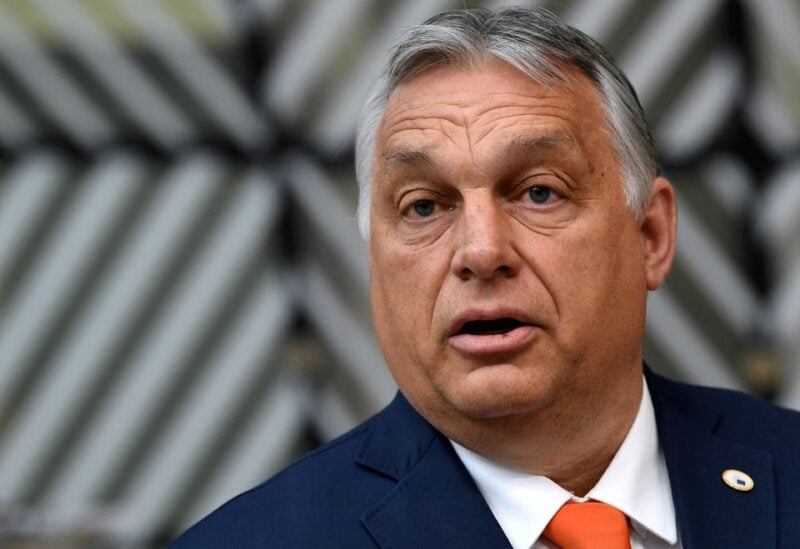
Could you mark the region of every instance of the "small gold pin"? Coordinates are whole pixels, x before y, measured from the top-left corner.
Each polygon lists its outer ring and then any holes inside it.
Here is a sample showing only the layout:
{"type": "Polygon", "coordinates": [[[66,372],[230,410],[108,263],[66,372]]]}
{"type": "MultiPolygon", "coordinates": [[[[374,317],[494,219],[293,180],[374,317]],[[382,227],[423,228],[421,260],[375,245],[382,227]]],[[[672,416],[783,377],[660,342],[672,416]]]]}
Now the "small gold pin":
{"type": "Polygon", "coordinates": [[[737,491],[746,492],[753,490],[755,484],[753,479],[748,474],[736,469],[727,469],[722,474],[722,480],[727,486],[737,491]]]}

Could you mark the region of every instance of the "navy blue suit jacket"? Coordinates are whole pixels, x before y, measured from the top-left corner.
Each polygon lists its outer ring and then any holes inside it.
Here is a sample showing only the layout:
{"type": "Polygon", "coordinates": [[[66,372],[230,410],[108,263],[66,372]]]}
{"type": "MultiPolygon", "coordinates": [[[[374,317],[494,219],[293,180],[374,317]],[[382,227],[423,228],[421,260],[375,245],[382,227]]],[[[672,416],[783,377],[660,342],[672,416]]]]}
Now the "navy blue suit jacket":
{"type": "MultiPolygon", "coordinates": [[[[477,488],[447,440],[426,421],[399,394],[389,406],[367,422],[321,448],[259,486],[231,500],[189,530],[172,545],[173,549],[284,548],[419,548],[423,547],[506,548],[511,547],[477,488]]],[[[800,548],[800,415],[737,393],[676,383],[647,371],[647,378],[653,401],[660,438],[668,468],[683,548],[800,548]],[[720,473],[729,468],[741,469],[756,481],[751,492],[736,492],[723,483],[720,473]]]]}

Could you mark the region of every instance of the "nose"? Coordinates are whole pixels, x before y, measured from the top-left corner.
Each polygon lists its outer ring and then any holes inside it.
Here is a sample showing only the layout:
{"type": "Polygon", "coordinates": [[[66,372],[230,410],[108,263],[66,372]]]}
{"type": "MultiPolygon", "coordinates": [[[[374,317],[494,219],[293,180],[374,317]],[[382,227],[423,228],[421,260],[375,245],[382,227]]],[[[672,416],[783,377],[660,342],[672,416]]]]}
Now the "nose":
{"type": "Polygon", "coordinates": [[[465,197],[458,229],[456,248],[451,261],[451,271],[464,281],[473,278],[488,280],[498,277],[511,277],[517,274],[521,263],[521,259],[516,249],[512,238],[510,220],[507,214],[492,196],[465,197]]]}

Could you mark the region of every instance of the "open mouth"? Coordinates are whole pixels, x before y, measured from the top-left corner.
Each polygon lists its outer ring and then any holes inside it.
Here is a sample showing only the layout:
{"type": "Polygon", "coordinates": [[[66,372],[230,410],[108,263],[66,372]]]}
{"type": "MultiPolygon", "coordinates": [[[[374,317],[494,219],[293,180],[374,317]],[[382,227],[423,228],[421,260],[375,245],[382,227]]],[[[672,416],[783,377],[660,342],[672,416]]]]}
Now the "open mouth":
{"type": "Polygon", "coordinates": [[[495,318],[485,318],[484,314],[477,313],[472,318],[484,316],[484,318],[469,320],[463,320],[463,324],[454,326],[454,330],[449,337],[449,344],[464,355],[475,357],[520,352],[527,348],[534,339],[539,331],[537,326],[528,321],[510,316],[499,316],[495,318]]]}
{"type": "Polygon", "coordinates": [[[484,335],[495,335],[504,334],[526,324],[516,319],[509,317],[504,317],[500,318],[487,320],[476,320],[466,322],[456,334],[484,335]]]}

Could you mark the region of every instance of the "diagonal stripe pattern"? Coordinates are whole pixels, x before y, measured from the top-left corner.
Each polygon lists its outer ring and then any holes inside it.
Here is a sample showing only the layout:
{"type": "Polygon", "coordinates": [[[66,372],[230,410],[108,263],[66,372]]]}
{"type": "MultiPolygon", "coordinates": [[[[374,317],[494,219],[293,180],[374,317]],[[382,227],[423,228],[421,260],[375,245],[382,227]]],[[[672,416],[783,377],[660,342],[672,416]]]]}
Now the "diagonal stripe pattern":
{"type": "MultiPolygon", "coordinates": [[[[395,389],[370,329],[367,253],[356,231],[352,143],[356,116],[398,30],[463,1],[283,0],[78,0],[0,0],[0,545],[34,539],[46,545],[84,541],[156,547],[231,496],[256,483],[302,453],[339,434],[388,402],[395,389]]],[[[551,9],[610,48],[636,85],[660,147],[660,162],[677,189],[681,207],[679,254],[668,285],[650,297],[645,355],[655,369],[695,383],[750,390],[800,410],[800,101],[795,90],[800,89],[800,9],[793,0],[738,1],[528,0],[551,9]]],[[[466,3],[496,7],[505,3],[487,0],[466,3]]]]}

